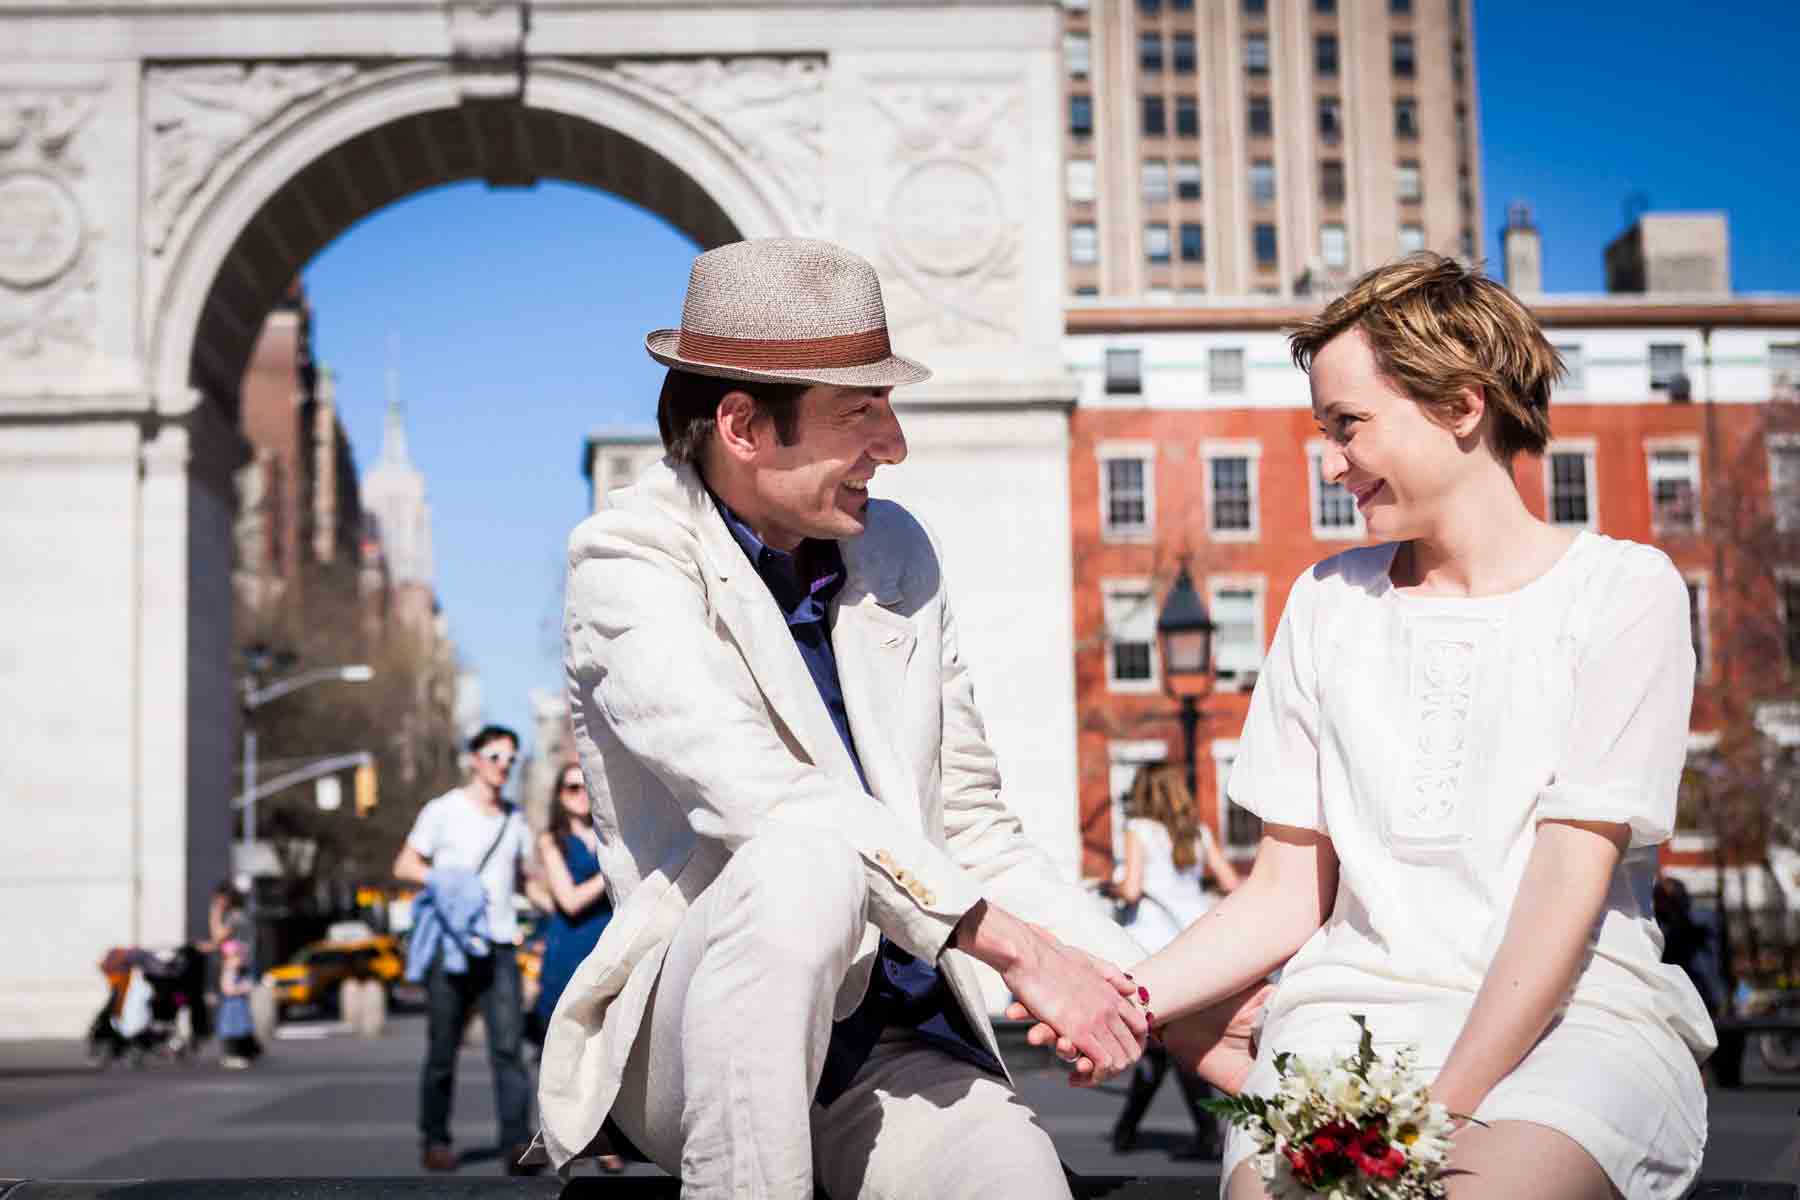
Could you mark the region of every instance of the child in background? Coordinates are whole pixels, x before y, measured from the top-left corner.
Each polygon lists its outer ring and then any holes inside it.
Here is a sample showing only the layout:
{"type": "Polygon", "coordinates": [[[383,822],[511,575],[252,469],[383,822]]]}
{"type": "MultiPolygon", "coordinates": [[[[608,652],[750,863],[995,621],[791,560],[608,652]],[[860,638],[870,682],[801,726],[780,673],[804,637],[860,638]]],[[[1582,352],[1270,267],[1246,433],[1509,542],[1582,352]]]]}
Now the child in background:
{"type": "Polygon", "coordinates": [[[246,1069],[262,1051],[255,1033],[249,998],[253,986],[247,968],[246,948],[240,940],[228,939],[221,944],[220,1005],[217,1031],[224,1053],[220,1064],[227,1069],[246,1069]]]}

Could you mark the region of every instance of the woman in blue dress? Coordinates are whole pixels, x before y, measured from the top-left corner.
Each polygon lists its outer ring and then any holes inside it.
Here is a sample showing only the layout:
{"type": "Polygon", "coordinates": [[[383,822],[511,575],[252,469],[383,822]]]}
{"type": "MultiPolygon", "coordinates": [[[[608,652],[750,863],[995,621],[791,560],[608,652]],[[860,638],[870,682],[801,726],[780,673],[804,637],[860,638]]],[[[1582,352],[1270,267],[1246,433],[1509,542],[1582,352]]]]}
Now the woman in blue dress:
{"type": "MultiPolygon", "coordinates": [[[[597,854],[598,840],[590,819],[589,802],[580,765],[570,762],[558,773],[547,830],[538,837],[538,854],[544,869],[544,880],[554,901],[545,941],[539,992],[530,1023],[537,1032],[545,1029],[557,1003],[577,968],[596,944],[613,913],[597,854]]],[[[624,1166],[616,1155],[602,1155],[598,1160],[603,1171],[618,1171],[624,1166]]]]}

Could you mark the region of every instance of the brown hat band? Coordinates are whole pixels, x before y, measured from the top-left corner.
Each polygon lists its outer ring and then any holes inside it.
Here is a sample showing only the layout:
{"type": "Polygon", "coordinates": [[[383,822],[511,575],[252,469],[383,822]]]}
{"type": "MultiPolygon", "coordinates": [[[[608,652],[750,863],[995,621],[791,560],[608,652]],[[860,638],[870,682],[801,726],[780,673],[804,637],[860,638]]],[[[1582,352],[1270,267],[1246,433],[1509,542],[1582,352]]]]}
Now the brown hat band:
{"type": "Polygon", "coordinates": [[[829,337],[802,339],[761,339],[718,336],[699,333],[684,328],[679,331],[678,352],[680,357],[709,364],[753,370],[854,367],[880,362],[892,355],[888,332],[885,326],[873,330],[829,337]]]}

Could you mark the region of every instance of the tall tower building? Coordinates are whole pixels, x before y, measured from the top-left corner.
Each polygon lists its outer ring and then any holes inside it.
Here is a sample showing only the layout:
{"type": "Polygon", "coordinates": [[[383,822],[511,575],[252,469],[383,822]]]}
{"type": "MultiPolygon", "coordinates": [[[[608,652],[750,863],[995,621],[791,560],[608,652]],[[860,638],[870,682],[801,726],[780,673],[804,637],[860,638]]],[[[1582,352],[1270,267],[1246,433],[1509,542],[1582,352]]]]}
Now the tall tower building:
{"type": "Polygon", "coordinates": [[[429,612],[434,586],[434,566],[430,511],[424,477],[410,459],[402,407],[399,398],[396,373],[391,367],[387,373],[388,399],[383,443],[378,464],[364,476],[362,487],[363,508],[374,517],[389,581],[397,596],[414,595],[429,612]]]}
{"type": "Polygon", "coordinates": [[[1288,298],[1330,292],[1370,267],[1419,248],[1476,258],[1481,197],[1471,0],[1064,0],[1065,143],[1069,286],[1074,297],[1184,301],[1264,295],[1288,298]]]}

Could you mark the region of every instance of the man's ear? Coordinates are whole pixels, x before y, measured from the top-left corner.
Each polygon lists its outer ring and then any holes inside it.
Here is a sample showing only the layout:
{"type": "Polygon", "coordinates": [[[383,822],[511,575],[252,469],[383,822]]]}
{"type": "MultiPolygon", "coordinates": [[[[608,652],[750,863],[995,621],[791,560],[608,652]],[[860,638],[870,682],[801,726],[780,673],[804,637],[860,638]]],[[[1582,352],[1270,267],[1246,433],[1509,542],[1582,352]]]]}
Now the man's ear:
{"type": "Polygon", "coordinates": [[[752,396],[743,390],[732,390],[722,397],[716,410],[715,423],[723,453],[741,462],[747,462],[755,456],[766,433],[764,415],[752,396]]]}
{"type": "Polygon", "coordinates": [[[1485,396],[1480,388],[1465,388],[1447,405],[1448,424],[1451,431],[1461,440],[1477,436],[1481,431],[1485,410],[1485,396]]]}

